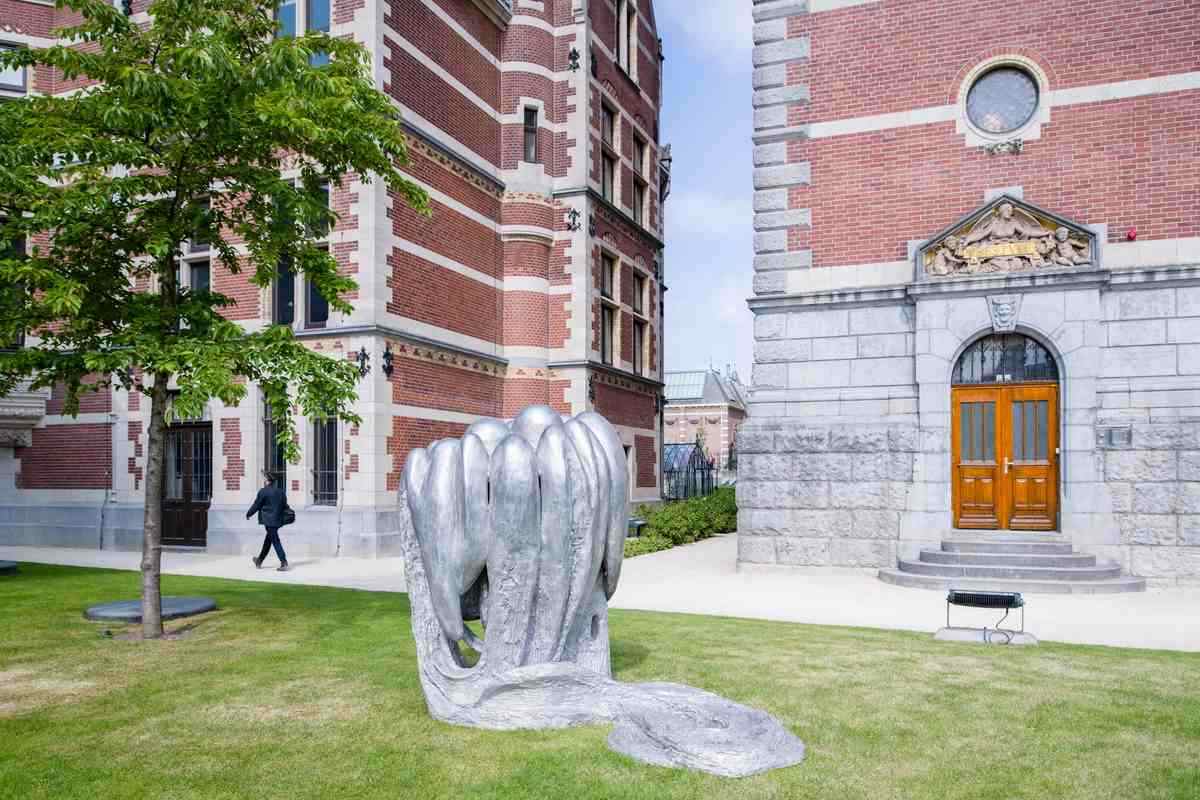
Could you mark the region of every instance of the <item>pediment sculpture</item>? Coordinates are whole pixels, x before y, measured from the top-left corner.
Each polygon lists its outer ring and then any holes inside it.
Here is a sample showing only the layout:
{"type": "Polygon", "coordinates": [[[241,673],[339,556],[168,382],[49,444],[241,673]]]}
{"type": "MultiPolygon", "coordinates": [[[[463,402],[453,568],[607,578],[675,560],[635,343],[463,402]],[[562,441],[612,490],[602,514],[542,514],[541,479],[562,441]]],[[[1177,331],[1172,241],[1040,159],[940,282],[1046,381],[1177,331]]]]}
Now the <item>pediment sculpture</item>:
{"type": "Polygon", "coordinates": [[[1095,235],[1080,226],[1004,195],[936,237],[919,250],[919,260],[926,278],[938,278],[1078,267],[1095,264],[1095,235]]]}

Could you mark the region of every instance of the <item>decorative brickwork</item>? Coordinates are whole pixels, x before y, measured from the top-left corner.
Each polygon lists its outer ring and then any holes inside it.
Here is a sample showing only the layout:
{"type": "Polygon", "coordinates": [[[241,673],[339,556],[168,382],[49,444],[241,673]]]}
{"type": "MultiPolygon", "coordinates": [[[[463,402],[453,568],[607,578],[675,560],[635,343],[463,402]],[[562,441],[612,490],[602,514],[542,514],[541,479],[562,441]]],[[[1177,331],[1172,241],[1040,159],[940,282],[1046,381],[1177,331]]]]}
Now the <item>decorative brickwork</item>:
{"type": "Polygon", "coordinates": [[[22,489],[107,489],[111,487],[112,450],[111,424],[80,424],[58,425],[33,429],[33,446],[14,451],[20,462],[16,485],[22,489]]]}
{"type": "Polygon", "coordinates": [[[225,418],[220,420],[220,428],[222,435],[222,453],[225,457],[225,467],[222,471],[222,476],[227,491],[236,491],[240,488],[241,480],[245,475],[245,463],[242,457],[242,442],[241,421],[237,418],[225,418]]]}

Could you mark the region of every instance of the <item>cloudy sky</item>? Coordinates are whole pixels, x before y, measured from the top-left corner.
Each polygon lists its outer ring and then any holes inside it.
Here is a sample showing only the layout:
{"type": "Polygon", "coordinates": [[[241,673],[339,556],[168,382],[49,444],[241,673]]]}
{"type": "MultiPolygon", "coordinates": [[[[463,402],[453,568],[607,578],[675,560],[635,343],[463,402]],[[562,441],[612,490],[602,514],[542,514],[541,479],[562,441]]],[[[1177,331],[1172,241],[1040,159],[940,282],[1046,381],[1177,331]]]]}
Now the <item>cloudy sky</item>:
{"type": "Polygon", "coordinates": [[[672,191],[666,206],[666,369],[670,371],[734,365],[748,383],[752,358],[752,316],[745,305],[752,286],[752,156],[751,60],[752,34],[751,3],[745,0],[655,0],[655,11],[665,57],[661,140],[673,146],[672,191]]]}

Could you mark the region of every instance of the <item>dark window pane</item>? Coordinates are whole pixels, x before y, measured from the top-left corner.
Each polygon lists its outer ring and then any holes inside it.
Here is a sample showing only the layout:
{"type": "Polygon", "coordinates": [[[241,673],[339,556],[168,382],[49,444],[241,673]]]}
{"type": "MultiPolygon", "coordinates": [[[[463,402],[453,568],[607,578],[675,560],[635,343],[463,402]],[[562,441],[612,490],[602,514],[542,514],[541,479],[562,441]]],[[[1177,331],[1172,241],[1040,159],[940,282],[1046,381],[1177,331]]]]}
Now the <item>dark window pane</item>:
{"type": "Polygon", "coordinates": [[[643,353],[645,344],[645,324],[639,322],[634,324],[633,335],[633,368],[635,373],[642,374],[644,370],[644,357],[643,353]]]}
{"type": "Polygon", "coordinates": [[[603,142],[612,145],[614,141],[614,113],[606,107],[602,105],[602,114],[601,129],[603,142]]]}
{"type": "Polygon", "coordinates": [[[633,307],[636,312],[642,313],[644,308],[645,280],[642,276],[635,275],[633,282],[633,307]]]}
{"type": "Polygon", "coordinates": [[[643,219],[644,195],[645,191],[642,185],[635,183],[633,191],[633,216],[636,223],[641,224],[643,219]]]}
{"type": "Polygon", "coordinates": [[[1048,401],[1036,401],[1036,450],[1035,457],[1039,460],[1043,461],[1048,460],[1049,432],[1048,425],[1048,401]]]}
{"type": "Polygon", "coordinates": [[[315,420],[313,428],[314,435],[313,462],[313,502],[319,505],[336,505],[338,493],[337,488],[337,419],[315,420]]]}
{"type": "Polygon", "coordinates": [[[291,325],[294,321],[295,281],[295,274],[290,269],[290,262],[286,259],[281,259],[278,269],[274,289],[273,323],[291,325]]]}
{"type": "Polygon", "coordinates": [[[612,309],[606,306],[602,310],[602,359],[604,363],[609,364],[613,363],[613,353],[614,317],[612,309]]]}
{"type": "Polygon", "coordinates": [[[615,163],[613,159],[607,156],[602,156],[602,194],[605,200],[612,202],[614,195],[614,179],[615,163]]]}
{"type": "Polygon", "coordinates": [[[533,163],[538,161],[537,145],[538,133],[538,109],[526,108],[524,112],[524,161],[533,163]]]}
{"type": "Polygon", "coordinates": [[[199,502],[208,502],[211,498],[212,476],[211,429],[206,427],[202,429],[196,429],[192,431],[190,468],[191,468],[191,500],[199,502]]]}
{"type": "Polygon", "coordinates": [[[207,260],[203,262],[197,262],[189,264],[190,274],[190,284],[191,290],[195,292],[210,290],[210,264],[207,260]]]}
{"type": "Polygon", "coordinates": [[[601,288],[602,296],[610,299],[613,297],[615,278],[615,260],[608,256],[602,256],[602,283],[601,288]]]}
{"type": "Polygon", "coordinates": [[[328,321],[329,309],[328,301],[320,294],[312,283],[307,283],[308,290],[307,297],[307,317],[306,322],[308,326],[317,327],[322,326],[328,321]]]}
{"type": "Polygon", "coordinates": [[[267,406],[264,421],[265,470],[273,476],[275,485],[286,490],[287,463],[284,454],[283,446],[278,441],[279,428],[272,418],[269,406],[267,406]]]}
{"type": "Polygon", "coordinates": [[[989,462],[994,462],[995,458],[995,403],[988,402],[982,404],[984,421],[983,428],[983,460],[989,462]]]}

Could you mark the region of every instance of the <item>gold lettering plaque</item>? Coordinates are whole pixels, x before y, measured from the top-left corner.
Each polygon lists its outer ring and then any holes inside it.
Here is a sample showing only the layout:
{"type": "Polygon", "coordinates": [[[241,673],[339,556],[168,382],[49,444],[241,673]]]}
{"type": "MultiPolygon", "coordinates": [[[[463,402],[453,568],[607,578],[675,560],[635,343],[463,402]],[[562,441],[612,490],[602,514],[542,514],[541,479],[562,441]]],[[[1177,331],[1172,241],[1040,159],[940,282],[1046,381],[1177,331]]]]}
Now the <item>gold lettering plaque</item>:
{"type": "Polygon", "coordinates": [[[1039,256],[1036,240],[1023,241],[968,247],[960,251],[961,256],[971,260],[981,260],[996,257],[1023,256],[1039,256]]]}

